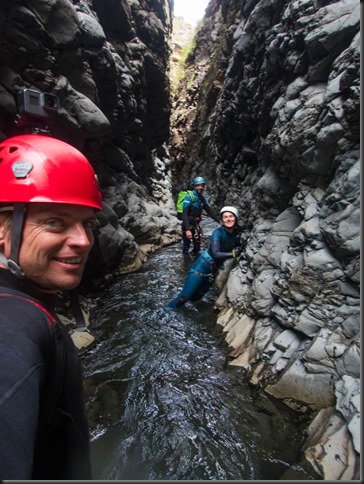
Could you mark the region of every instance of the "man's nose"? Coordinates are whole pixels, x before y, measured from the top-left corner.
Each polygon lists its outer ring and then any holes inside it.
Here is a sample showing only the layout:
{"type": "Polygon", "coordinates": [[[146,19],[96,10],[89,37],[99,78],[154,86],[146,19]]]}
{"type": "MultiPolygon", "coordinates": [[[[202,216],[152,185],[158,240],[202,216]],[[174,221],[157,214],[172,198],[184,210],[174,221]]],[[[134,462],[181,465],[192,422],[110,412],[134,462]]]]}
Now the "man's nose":
{"type": "Polygon", "coordinates": [[[87,230],[82,223],[78,223],[72,225],[69,230],[69,238],[72,242],[72,244],[83,246],[88,246],[92,243],[93,237],[93,236],[92,232],[87,230]]]}

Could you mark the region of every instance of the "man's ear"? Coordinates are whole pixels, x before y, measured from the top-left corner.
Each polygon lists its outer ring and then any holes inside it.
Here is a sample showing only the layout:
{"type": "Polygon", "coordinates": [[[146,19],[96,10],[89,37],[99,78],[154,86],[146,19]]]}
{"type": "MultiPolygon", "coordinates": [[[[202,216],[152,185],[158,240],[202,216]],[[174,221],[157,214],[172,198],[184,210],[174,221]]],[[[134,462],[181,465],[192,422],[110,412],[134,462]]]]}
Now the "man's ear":
{"type": "Polygon", "coordinates": [[[2,239],[3,239],[5,230],[3,218],[0,215],[0,244],[2,239]]]}
{"type": "Polygon", "coordinates": [[[8,239],[9,241],[9,226],[5,218],[0,215],[0,251],[3,252],[4,252],[5,244],[8,239]]]}

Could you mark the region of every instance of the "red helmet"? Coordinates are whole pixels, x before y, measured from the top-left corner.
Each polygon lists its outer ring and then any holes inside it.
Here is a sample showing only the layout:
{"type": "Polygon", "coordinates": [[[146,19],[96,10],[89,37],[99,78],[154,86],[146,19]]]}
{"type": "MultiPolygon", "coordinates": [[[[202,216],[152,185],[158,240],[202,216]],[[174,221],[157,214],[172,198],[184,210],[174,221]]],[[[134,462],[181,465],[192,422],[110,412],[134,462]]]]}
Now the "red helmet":
{"type": "Polygon", "coordinates": [[[0,202],[13,203],[44,202],[49,203],[72,204],[86,206],[101,210],[102,197],[98,185],[94,170],[84,155],[72,146],[62,141],[47,136],[36,134],[24,134],[7,139],[0,143],[0,177],[1,183],[0,202]]]}

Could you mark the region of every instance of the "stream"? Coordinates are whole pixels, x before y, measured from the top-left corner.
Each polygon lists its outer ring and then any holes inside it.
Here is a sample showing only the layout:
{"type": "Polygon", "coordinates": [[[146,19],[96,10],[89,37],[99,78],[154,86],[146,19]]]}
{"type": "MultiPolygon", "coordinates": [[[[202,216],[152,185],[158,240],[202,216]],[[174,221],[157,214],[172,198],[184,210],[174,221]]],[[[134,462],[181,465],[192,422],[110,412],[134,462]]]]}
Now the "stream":
{"type": "Polygon", "coordinates": [[[274,402],[264,394],[250,387],[244,380],[241,369],[227,366],[228,360],[221,327],[216,324],[216,314],[213,303],[217,295],[213,287],[201,302],[187,304],[183,308],[166,312],[161,308],[180,291],[193,260],[182,256],[180,242],[154,252],[139,271],[118,278],[96,298],[91,317],[91,330],[98,343],[82,357],[85,381],[85,390],[91,430],[91,449],[94,480],[302,480],[315,479],[299,463],[301,446],[304,440],[303,423],[300,417],[278,402],[274,402]]]}

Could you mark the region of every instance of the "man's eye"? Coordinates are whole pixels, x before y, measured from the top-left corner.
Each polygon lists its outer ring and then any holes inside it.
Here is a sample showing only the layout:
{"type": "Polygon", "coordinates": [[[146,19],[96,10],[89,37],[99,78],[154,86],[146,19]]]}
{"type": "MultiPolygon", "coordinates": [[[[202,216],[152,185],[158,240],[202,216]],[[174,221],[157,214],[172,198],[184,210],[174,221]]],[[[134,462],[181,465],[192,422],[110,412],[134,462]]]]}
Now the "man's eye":
{"type": "Polygon", "coordinates": [[[63,225],[61,221],[53,219],[46,221],[46,225],[52,228],[61,228],[63,225]]]}
{"type": "Polygon", "coordinates": [[[98,230],[99,226],[98,222],[95,220],[92,220],[84,222],[84,225],[85,229],[89,230],[96,231],[98,230]]]}

